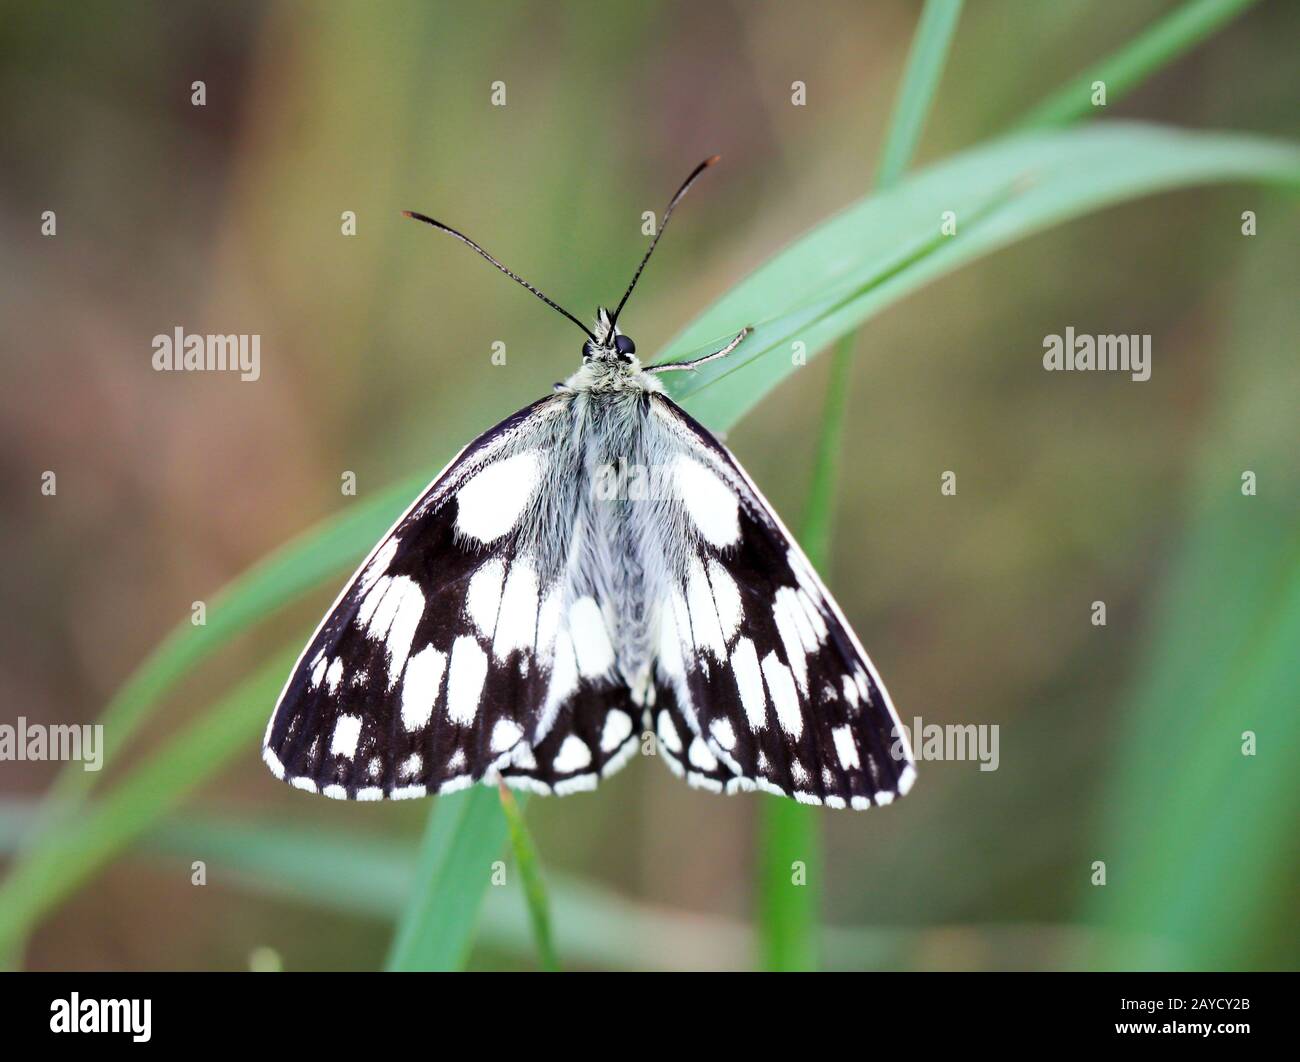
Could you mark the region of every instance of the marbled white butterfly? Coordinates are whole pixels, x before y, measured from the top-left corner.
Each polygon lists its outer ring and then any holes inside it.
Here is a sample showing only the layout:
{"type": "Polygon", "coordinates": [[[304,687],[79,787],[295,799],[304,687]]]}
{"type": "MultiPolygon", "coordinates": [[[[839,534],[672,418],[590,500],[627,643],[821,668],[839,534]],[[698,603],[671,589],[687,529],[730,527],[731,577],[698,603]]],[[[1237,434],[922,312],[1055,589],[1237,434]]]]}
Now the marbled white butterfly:
{"type": "Polygon", "coordinates": [[[600,309],[591,330],[464,235],[424,215],[407,214],[455,236],[584,330],[581,367],[551,395],[519,411],[466,446],[380,541],[347,585],[298,659],[265,734],[264,759],[278,778],[329,797],[368,800],[447,793],[483,780],[559,795],[593,788],[642,746],[642,727],[658,739],[645,744],[692,784],[715,791],[763,790],[837,808],[886,804],[909,789],[916,775],[907,737],[872,663],[803,553],[730,452],[668,397],[659,377],[731,354],[750,332],[746,327],[707,358],[643,368],[618,319],[678,201],[713,158],[698,166],[677,192],[617,309],[600,309]]]}

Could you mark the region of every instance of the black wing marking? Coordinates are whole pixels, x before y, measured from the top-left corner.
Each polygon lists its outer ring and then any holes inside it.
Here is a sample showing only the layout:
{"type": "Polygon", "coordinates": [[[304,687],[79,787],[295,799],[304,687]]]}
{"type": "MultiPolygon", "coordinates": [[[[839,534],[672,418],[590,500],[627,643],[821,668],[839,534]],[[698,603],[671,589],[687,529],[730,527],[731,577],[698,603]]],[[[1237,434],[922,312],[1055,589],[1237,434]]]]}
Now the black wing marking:
{"type": "Polygon", "coordinates": [[[685,573],[660,610],[658,729],[664,746],[665,721],[679,731],[678,761],[693,784],[732,791],[756,788],[827,806],[862,808],[888,803],[909,790],[916,775],[908,739],[876,670],[799,547],[730,452],[679,408],[664,400],[663,408],[682,425],[687,458],[713,470],[735,499],[735,533],[706,534],[710,527],[701,524],[683,564],[685,573]]]}

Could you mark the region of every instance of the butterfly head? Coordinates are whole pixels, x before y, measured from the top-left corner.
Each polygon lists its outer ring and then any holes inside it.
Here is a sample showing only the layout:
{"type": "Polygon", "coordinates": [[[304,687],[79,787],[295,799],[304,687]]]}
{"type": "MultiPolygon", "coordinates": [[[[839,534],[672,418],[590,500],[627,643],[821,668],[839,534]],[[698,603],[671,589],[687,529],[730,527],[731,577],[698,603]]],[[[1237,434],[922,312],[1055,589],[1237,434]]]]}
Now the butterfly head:
{"type": "Polygon", "coordinates": [[[582,352],[584,364],[599,360],[615,365],[632,366],[635,362],[636,345],[630,337],[623,334],[605,307],[599,307],[592,331],[592,338],[583,343],[582,352]]]}

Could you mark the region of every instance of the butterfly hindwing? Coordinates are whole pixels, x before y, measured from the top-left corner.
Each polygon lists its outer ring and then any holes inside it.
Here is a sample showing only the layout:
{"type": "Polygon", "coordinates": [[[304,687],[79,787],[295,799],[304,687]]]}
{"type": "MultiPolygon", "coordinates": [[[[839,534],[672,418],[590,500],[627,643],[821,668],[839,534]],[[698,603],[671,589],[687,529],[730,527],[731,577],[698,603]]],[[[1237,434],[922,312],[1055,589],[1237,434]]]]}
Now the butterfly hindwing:
{"type": "Polygon", "coordinates": [[[907,792],[915,775],[905,734],[875,669],[801,550],[729,451],[679,408],[664,401],[662,409],[681,427],[677,478],[692,532],[676,583],[660,606],[658,730],[661,742],[695,785],[730,790],[758,788],[833,807],[866,808],[907,792]]]}

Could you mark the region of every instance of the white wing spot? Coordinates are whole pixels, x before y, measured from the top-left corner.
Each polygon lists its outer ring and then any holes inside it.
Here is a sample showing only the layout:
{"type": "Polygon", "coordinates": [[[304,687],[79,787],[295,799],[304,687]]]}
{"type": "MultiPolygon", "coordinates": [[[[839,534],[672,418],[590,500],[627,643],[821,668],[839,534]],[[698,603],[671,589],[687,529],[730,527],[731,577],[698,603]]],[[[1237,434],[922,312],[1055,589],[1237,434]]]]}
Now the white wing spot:
{"type": "Polygon", "coordinates": [[[446,654],[429,645],[413,656],[406,666],[401,691],[401,718],[404,729],[409,733],[413,733],[427,726],[440,691],[447,660],[446,654]]]}
{"type": "Polygon", "coordinates": [[[532,650],[536,631],[539,602],[538,574],[529,562],[521,558],[513,562],[502,593],[493,646],[493,656],[496,661],[503,662],[514,649],[532,650]]]}
{"type": "Polygon", "coordinates": [[[722,632],[726,640],[730,641],[738,631],[743,618],[743,606],[736,582],[722,565],[715,559],[710,559],[708,572],[722,632]]]}
{"type": "Polygon", "coordinates": [[[269,748],[263,748],[263,758],[268,767],[277,779],[283,780],[285,774],[285,770],[283,764],[273,750],[269,748]]]}
{"type": "Polygon", "coordinates": [[[797,592],[790,588],[782,588],[777,595],[781,599],[791,618],[794,622],[806,653],[814,653],[820,644],[819,639],[803,605],[803,601],[797,592]]]}
{"type": "Polygon", "coordinates": [[[717,661],[725,661],[727,656],[724,636],[710,586],[699,558],[691,558],[687,587],[687,599],[692,629],[698,649],[707,649],[717,661]]]}
{"type": "Polygon", "coordinates": [[[666,711],[660,711],[658,719],[658,737],[662,744],[671,752],[675,754],[680,754],[682,750],[682,742],[670,714],[666,711]]]}
{"type": "Polygon", "coordinates": [[[550,659],[558,629],[561,611],[561,592],[557,587],[547,594],[538,611],[536,650],[544,659],[550,659]]]}
{"type": "Polygon", "coordinates": [[[466,595],[465,611],[468,617],[485,639],[492,638],[496,625],[501,602],[505,570],[503,561],[497,557],[477,568],[470,580],[466,595]]]}
{"type": "Polygon", "coordinates": [[[395,536],[385,542],[366,567],[358,581],[359,594],[366,594],[381,576],[385,574],[396,553],[400,540],[395,536]]]}
{"type": "Polygon", "coordinates": [[[859,694],[857,688],[850,675],[845,674],[842,678],[842,683],[845,699],[849,702],[850,706],[856,708],[859,704],[859,694]]]}
{"type": "Polygon", "coordinates": [[[512,720],[503,718],[498,720],[494,726],[490,741],[491,750],[495,753],[502,753],[512,748],[518,741],[523,733],[522,728],[512,720]]]}
{"type": "Polygon", "coordinates": [[[553,769],[558,773],[570,773],[588,766],[591,762],[591,749],[579,738],[572,734],[566,737],[553,761],[553,769]]]}
{"type": "Polygon", "coordinates": [[[468,725],[474,721],[487,672],[487,656],[474,637],[462,635],[453,642],[449,671],[446,710],[448,718],[454,723],[468,725]]]}
{"type": "Polygon", "coordinates": [[[597,788],[598,776],[593,773],[589,773],[558,781],[554,784],[554,791],[557,796],[567,795],[576,792],[593,790],[597,788]]]}
{"type": "Polygon", "coordinates": [[[791,589],[784,587],[776,592],[772,607],[773,618],[777,627],[789,665],[800,690],[806,692],[807,686],[807,666],[805,645],[799,629],[799,620],[804,619],[795,594],[791,589]]]}
{"type": "Polygon", "coordinates": [[[799,592],[799,601],[803,609],[804,614],[814,630],[818,643],[825,642],[828,635],[828,627],[822,614],[812,598],[806,590],[802,589],[799,592]]]}
{"type": "Polygon", "coordinates": [[[393,688],[401,674],[417,627],[424,610],[424,596],[417,583],[409,577],[401,576],[390,579],[384,576],[377,582],[364,602],[358,616],[366,625],[366,636],[376,640],[384,640],[389,660],[388,687],[393,688]],[[371,600],[381,594],[375,603],[372,607],[371,600]]]}
{"type": "Polygon", "coordinates": [[[696,736],[689,747],[688,758],[692,765],[704,771],[714,771],[718,765],[717,760],[701,737],[696,736]]]}
{"type": "Polygon", "coordinates": [[[330,693],[332,694],[336,692],[342,679],[343,671],[343,661],[341,656],[334,659],[326,673],[325,680],[330,693]]]}
{"type": "Polygon", "coordinates": [[[731,662],[742,704],[751,730],[762,730],[767,726],[766,697],[754,644],[749,638],[740,638],[732,653],[731,662]]]}
{"type": "Polygon", "coordinates": [[[328,666],[328,659],[322,656],[317,661],[312,669],[310,680],[310,687],[313,689],[319,687],[324,680],[328,666]]]}
{"type": "Polygon", "coordinates": [[[556,640],[554,659],[547,694],[547,709],[551,708],[568,698],[578,685],[578,667],[573,643],[568,631],[561,631],[556,640]]]}
{"type": "Polygon", "coordinates": [[[612,709],[608,714],[604,724],[600,743],[601,751],[607,754],[612,752],[620,746],[632,732],[633,724],[631,716],[627,713],[618,709],[612,709]]]}
{"type": "Polygon", "coordinates": [[[850,726],[842,726],[832,729],[832,735],[837,755],[840,762],[846,769],[856,769],[860,767],[860,761],[857,749],[850,726]]]}
{"type": "Polygon", "coordinates": [[[796,688],[789,668],[781,663],[774,650],[763,659],[762,669],[777,717],[782,729],[796,739],[801,735],[803,724],[796,688]]]}
{"type": "Polygon", "coordinates": [[[690,648],[689,629],[679,630],[677,617],[685,611],[685,605],[678,593],[673,591],[672,600],[664,603],[660,610],[659,662],[666,674],[675,678],[682,678],[685,672],[683,650],[683,646],[690,648]]]}
{"type": "Polygon", "coordinates": [[[733,544],[740,538],[739,503],[735,494],[715,472],[689,456],[679,455],[674,464],[675,479],[679,494],[699,534],[714,547],[723,548],[733,544]]]}
{"type": "Polygon", "coordinates": [[[338,717],[332,735],[330,751],[330,755],[340,755],[347,759],[351,760],[355,754],[361,730],[362,720],[358,715],[345,714],[338,717]]]}
{"type": "Polygon", "coordinates": [[[722,748],[729,751],[735,748],[736,742],[736,736],[730,720],[723,718],[717,718],[710,725],[710,732],[713,737],[722,748]]]}
{"type": "Polygon", "coordinates": [[[527,451],[490,463],[470,479],[456,494],[457,506],[456,530],[485,544],[493,542],[514,528],[523,511],[530,501],[540,481],[545,459],[539,451],[527,451]]]}
{"type": "Polygon", "coordinates": [[[419,776],[423,765],[422,756],[418,753],[413,753],[399,766],[399,776],[404,779],[408,780],[419,776]]]}
{"type": "Polygon", "coordinates": [[[586,596],[577,600],[570,606],[568,619],[570,632],[579,670],[586,678],[596,678],[607,674],[614,664],[615,655],[600,608],[592,596],[586,596]]]}

